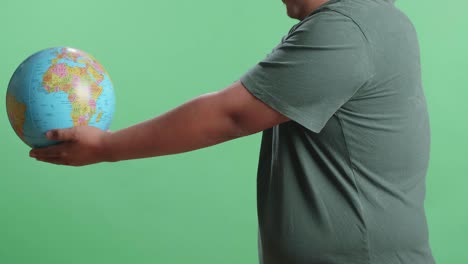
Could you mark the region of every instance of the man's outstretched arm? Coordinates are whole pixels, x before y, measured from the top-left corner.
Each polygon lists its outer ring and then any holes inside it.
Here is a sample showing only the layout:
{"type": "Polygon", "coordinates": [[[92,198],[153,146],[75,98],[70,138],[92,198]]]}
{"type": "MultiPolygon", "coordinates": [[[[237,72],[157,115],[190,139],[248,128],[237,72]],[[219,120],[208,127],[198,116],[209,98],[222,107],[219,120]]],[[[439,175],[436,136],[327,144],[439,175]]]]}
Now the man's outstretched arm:
{"type": "Polygon", "coordinates": [[[258,132],[289,120],[285,116],[274,110],[256,98],[238,81],[230,86],[220,91],[200,96],[187,102],[176,108],[150,120],[129,127],[115,132],[105,132],[93,127],[84,126],[67,129],[50,131],[47,136],[53,140],[65,141],[64,143],[46,148],[31,150],[30,155],[41,161],[59,164],[78,166],[105,161],[116,161],[142,158],[181,153],[214,145],[226,141],[258,132]]]}

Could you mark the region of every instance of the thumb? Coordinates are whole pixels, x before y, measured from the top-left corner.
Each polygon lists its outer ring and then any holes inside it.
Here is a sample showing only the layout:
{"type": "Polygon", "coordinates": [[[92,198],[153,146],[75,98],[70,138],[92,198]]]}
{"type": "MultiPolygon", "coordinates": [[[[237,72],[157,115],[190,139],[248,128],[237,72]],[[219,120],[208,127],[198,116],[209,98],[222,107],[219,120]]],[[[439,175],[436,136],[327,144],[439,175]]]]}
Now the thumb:
{"type": "Polygon", "coordinates": [[[46,135],[49,140],[62,141],[70,141],[75,139],[76,131],[76,129],[74,128],[69,128],[65,129],[57,129],[51,130],[46,133],[46,135]]]}

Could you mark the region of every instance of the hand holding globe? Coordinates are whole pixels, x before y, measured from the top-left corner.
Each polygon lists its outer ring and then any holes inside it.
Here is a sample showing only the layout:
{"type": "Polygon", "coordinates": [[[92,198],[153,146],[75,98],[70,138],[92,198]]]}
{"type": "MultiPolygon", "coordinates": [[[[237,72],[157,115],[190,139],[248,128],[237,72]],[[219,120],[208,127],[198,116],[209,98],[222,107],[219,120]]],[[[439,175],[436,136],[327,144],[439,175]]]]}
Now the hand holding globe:
{"type": "Polygon", "coordinates": [[[106,146],[106,140],[107,136],[110,132],[104,131],[96,127],[90,126],[79,126],[66,129],[54,130],[49,131],[45,134],[48,140],[53,141],[64,142],[61,144],[30,150],[30,156],[40,161],[62,165],[81,166],[106,161],[112,161],[111,153],[106,146]]]}

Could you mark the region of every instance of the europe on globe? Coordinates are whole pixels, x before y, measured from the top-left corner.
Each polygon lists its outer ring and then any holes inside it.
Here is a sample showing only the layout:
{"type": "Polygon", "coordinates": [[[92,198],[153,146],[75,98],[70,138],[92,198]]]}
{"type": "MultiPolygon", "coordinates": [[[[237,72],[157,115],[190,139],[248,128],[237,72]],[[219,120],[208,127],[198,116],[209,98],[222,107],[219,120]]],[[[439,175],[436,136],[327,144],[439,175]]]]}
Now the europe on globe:
{"type": "Polygon", "coordinates": [[[19,65],[10,80],[7,91],[6,100],[7,113],[11,126],[24,143],[34,148],[43,147],[57,143],[46,138],[45,133],[52,129],[59,129],[87,125],[96,127],[107,131],[113,118],[115,106],[115,98],[113,86],[109,75],[100,63],[92,56],[77,49],[66,47],[56,47],[37,52],[29,57],[19,65]]]}

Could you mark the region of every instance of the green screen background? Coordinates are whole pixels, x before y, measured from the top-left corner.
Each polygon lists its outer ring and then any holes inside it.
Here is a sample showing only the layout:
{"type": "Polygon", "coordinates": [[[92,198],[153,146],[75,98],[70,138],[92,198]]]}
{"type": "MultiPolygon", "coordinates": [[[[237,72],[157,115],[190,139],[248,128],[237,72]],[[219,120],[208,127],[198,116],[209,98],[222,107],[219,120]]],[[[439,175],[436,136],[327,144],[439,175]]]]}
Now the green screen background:
{"type": "MultiPolygon", "coordinates": [[[[4,100],[0,100],[0,198],[0,263],[12,264],[107,263],[257,263],[256,226],[256,169],[260,139],[258,134],[202,150],[178,155],[77,168],[63,167],[39,163],[28,157],[28,148],[16,136],[8,123],[4,100]]],[[[270,51],[295,22],[287,17],[281,1],[254,0],[228,1],[205,0],[149,1],[42,0],[38,1],[0,0],[0,94],[5,95],[9,79],[20,62],[35,51],[54,46],[72,46],[93,54],[107,69],[113,79],[117,97],[117,107],[112,129],[116,130],[162,113],[198,95],[218,90],[232,83],[270,51]]],[[[468,182],[468,163],[465,159],[468,146],[467,131],[468,65],[468,31],[467,2],[460,0],[451,1],[449,6],[436,0],[420,1],[401,0],[396,3],[412,20],[418,32],[421,44],[423,79],[431,117],[432,135],[432,151],[427,183],[426,209],[430,231],[430,241],[437,263],[468,263],[466,244],[468,213],[466,190],[468,182]]]]}

